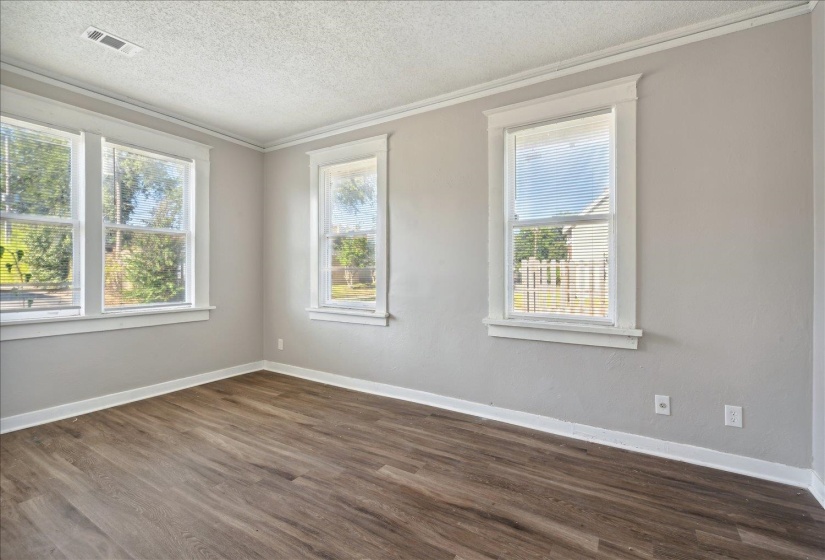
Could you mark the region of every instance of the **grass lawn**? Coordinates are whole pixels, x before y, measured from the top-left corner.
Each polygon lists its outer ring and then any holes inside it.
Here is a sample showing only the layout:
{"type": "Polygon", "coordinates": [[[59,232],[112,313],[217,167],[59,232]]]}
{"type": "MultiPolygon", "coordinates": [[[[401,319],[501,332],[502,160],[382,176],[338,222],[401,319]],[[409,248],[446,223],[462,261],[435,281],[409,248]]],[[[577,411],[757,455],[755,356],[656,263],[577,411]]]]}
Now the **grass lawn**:
{"type": "Polygon", "coordinates": [[[356,301],[374,301],[376,296],[375,284],[355,284],[351,287],[346,284],[336,284],[331,287],[333,300],[356,301]]]}
{"type": "MultiPolygon", "coordinates": [[[[562,295],[560,291],[551,290],[546,292],[539,292],[537,295],[538,312],[568,314],[570,313],[597,316],[597,317],[606,315],[608,308],[608,301],[603,298],[596,298],[586,297],[579,299],[574,298],[569,302],[563,301],[562,295]]],[[[524,291],[517,291],[513,296],[513,307],[516,312],[528,312],[526,298],[524,291]]]]}

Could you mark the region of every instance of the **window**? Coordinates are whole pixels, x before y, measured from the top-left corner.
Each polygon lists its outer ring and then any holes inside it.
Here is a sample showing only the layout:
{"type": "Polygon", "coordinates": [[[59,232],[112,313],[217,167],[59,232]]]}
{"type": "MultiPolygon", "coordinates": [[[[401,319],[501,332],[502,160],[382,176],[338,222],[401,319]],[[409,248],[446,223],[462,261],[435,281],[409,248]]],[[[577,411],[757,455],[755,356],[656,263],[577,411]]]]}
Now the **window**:
{"type": "Polygon", "coordinates": [[[386,135],[330,148],[309,152],[311,165],[312,234],[311,245],[312,280],[311,289],[311,306],[308,310],[311,319],[387,326],[388,317],[386,301],[386,160],[387,142],[386,135]]]}
{"type": "Polygon", "coordinates": [[[632,77],[486,112],[489,124],[490,192],[490,312],[486,322],[490,336],[629,348],[635,348],[642,333],[635,325],[635,123],[636,85],[639,76],[632,77]]]}
{"type": "Polygon", "coordinates": [[[0,184],[2,188],[2,209],[0,215],[0,314],[21,319],[79,314],[81,275],[79,254],[78,181],[80,135],[10,119],[3,119],[0,125],[0,184]]]}
{"type": "Polygon", "coordinates": [[[103,188],[105,255],[104,309],[109,310],[148,306],[176,306],[190,302],[188,256],[191,246],[188,194],[193,165],[191,161],[181,160],[110,143],[103,142],[103,188]]]}
{"type": "Polygon", "coordinates": [[[2,187],[0,270],[0,336],[5,340],[203,320],[209,317],[208,290],[208,147],[193,142],[3,87],[2,137],[0,141],[0,180],[2,187]]]}

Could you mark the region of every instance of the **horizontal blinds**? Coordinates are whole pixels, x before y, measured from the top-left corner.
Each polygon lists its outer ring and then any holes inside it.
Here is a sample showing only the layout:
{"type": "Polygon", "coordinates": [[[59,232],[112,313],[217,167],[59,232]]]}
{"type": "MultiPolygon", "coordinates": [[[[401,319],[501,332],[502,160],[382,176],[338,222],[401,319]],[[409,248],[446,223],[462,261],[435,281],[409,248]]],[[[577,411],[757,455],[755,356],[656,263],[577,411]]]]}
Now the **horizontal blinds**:
{"type": "Polygon", "coordinates": [[[608,113],[548,125],[515,134],[515,199],[514,210],[519,220],[575,215],[587,212],[604,196],[608,194],[611,177],[611,160],[610,140],[612,115],[608,113]]]}
{"type": "Polygon", "coordinates": [[[0,309],[5,312],[11,311],[44,310],[77,306],[79,299],[79,282],[74,273],[74,252],[75,234],[73,224],[43,224],[29,223],[0,218],[0,237],[2,241],[0,253],[0,309]]]}
{"type": "Polygon", "coordinates": [[[340,234],[375,230],[377,213],[377,162],[375,157],[363,160],[333,165],[324,168],[325,192],[327,211],[325,215],[325,232],[331,234],[340,234]]]}
{"type": "Polygon", "coordinates": [[[324,219],[323,272],[325,283],[327,304],[352,306],[374,307],[376,295],[375,260],[375,237],[377,214],[377,158],[367,159],[322,167],[325,206],[324,219]]]}
{"type": "Polygon", "coordinates": [[[513,215],[509,233],[512,259],[511,296],[511,312],[522,315],[596,318],[607,318],[610,312],[611,254],[611,195],[612,166],[611,155],[612,114],[608,113],[579,118],[514,133],[514,170],[513,215]]]}
{"type": "Polygon", "coordinates": [[[189,223],[187,197],[192,175],[193,163],[158,155],[153,155],[130,147],[103,142],[103,209],[105,230],[104,307],[110,309],[164,305],[178,305],[187,303],[187,288],[191,237],[188,232],[189,223]]]}
{"type": "Polygon", "coordinates": [[[0,188],[2,192],[2,218],[0,222],[0,312],[40,311],[78,307],[80,282],[75,265],[77,257],[77,226],[73,218],[72,182],[74,159],[72,135],[59,131],[3,120],[0,124],[0,188]]]}
{"type": "Polygon", "coordinates": [[[69,219],[72,215],[72,142],[66,135],[3,122],[0,126],[2,130],[2,141],[0,141],[0,181],[3,191],[3,211],[22,214],[65,217],[69,219]]]}
{"type": "Polygon", "coordinates": [[[184,226],[184,202],[192,168],[191,162],[149,155],[117,144],[103,143],[104,220],[110,224],[183,230],[184,226]]]}

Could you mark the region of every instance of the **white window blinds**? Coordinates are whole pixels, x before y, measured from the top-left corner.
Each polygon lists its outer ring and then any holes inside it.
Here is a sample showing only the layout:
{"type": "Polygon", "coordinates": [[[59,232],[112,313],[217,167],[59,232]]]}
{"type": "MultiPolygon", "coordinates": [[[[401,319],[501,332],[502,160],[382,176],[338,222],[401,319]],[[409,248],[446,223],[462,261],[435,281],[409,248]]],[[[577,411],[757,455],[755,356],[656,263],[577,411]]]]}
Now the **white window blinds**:
{"type": "Polygon", "coordinates": [[[189,195],[193,172],[193,162],[166,156],[108,142],[103,142],[103,202],[105,246],[104,277],[104,308],[108,310],[150,306],[185,305],[191,303],[190,273],[192,248],[189,195]]]}
{"type": "Polygon", "coordinates": [[[508,224],[508,243],[511,267],[509,278],[510,315],[518,316],[607,320],[612,316],[613,241],[612,237],[613,193],[613,113],[605,112],[509,132],[510,170],[510,210],[508,224]]]}
{"type": "Polygon", "coordinates": [[[0,210],[0,312],[36,315],[38,311],[50,315],[79,313],[80,278],[78,248],[78,223],[75,196],[79,135],[4,118],[0,127],[0,187],[2,191],[2,206],[0,210]]]}
{"type": "Polygon", "coordinates": [[[326,305],[353,307],[374,308],[376,299],[376,235],[378,203],[377,198],[377,159],[373,157],[356,161],[330,165],[321,168],[324,212],[321,259],[322,263],[321,286],[326,305]]]}

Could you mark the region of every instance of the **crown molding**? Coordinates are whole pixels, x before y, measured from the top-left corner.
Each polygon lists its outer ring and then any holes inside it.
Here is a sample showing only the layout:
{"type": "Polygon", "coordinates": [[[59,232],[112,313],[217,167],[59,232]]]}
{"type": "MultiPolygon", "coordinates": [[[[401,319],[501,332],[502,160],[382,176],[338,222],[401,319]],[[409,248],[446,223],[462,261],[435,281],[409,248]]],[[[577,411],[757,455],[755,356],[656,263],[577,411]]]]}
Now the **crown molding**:
{"type": "Polygon", "coordinates": [[[394,108],[359,117],[278,139],[265,143],[265,153],[395,120],[512,90],[665,50],[810,13],[814,8],[818,0],[811,0],[805,4],[791,1],[771,3],[750,10],[685,27],[538,68],[394,108]]]}
{"type": "Polygon", "coordinates": [[[262,143],[242,135],[153,106],[16,61],[0,59],[0,69],[141,113],[262,152],[270,152],[426,112],[520,88],[653,53],[810,13],[820,0],[810,0],[805,3],[787,1],[771,3],[745,11],[670,31],[592,53],[408,104],[262,143]]]}
{"type": "Polygon", "coordinates": [[[199,122],[153,106],[72,80],[17,61],[0,60],[0,69],[47,84],[147,115],[215,137],[259,151],[263,151],[264,147],[260,143],[228,131],[219,129],[211,125],[199,122]]]}

